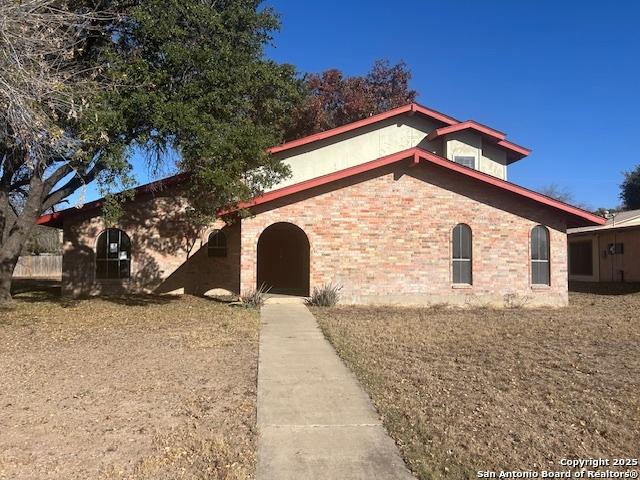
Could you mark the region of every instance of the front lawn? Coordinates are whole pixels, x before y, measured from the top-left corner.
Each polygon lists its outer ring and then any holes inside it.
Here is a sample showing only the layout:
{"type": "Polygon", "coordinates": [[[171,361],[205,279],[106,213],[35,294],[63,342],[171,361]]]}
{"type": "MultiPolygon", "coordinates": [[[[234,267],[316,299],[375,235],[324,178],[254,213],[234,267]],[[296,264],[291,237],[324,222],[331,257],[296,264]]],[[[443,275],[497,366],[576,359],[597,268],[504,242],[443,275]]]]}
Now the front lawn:
{"type": "Polygon", "coordinates": [[[598,295],[591,293],[571,293],[571,307],[563,309],[519,309],[503,310],[479,309],[339,307],[313,310],[325,334],[368,391],[411,469],[420,479],[443,478],[475,478],[478,470],[527,470],[561,469],[557,462],[563,458],[637,458],[640,451],[640,294],[598,295]]]}
{"type": "Polygon", "coordinates": [[[193,297],[169,298],[148,296],[66,301],[50,296],[18,295],[15,308],[0,311],[0,479],[242,479],[253,478],[255,467],[255,404],[259,322],[257,313],[193,297]]]}

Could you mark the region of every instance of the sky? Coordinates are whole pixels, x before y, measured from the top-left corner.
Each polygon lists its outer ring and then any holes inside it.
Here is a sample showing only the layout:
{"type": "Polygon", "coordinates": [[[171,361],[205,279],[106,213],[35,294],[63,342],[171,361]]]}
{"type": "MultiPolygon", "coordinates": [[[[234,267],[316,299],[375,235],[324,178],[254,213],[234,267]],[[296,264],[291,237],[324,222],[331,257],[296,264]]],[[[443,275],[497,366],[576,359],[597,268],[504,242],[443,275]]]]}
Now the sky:
{"type": "Polygon", "coordinates": [[[411,87],[419,92],[418,102],[462,120],[473,119],[507,133],[508,140],[532,149],[532,155],[509,167],[509,181],[535,189],[554,183],[571,192],[576,200],[593,208],[617,206],[623,172],[640,163],[640,31],[640,1],[552,1],[494,0],[334,1],[269,0],[268,4],[281,14],[282,27],[266,54],[275,60],[293,64],[302,72],[318,72],[335,67],[350,75],[366,74],[375,59],[404,60],[413,74],[411,87]]]}
{"type": "MultiPolygon", "coordinates": [[[[640,1],[469,0],[335,1],[268,0],[265,4],[279,12],[282,24],[266,54],[270,59],[295,65],[300,74],[338,68],[348,75],[366,75],[375,59],[404,60],[413,74],[411,87],[419,92],[418,102],[462,120],[473,119],[506,133],[509,140],[533,150],[531,155],[509,167],[509,180],[529,188],[538,189],[553,183],[573,194],[575,201],[592,208],[617,206],[622,173],[640,163],[640,123],[636,117],[640,110],[640,1]]],[[[144,183],[150,179],[138,155],[134,160],[138,182],[144,183]]],[[[96,198],[95,189],[86,193],[86,199],[96,198]]]]}

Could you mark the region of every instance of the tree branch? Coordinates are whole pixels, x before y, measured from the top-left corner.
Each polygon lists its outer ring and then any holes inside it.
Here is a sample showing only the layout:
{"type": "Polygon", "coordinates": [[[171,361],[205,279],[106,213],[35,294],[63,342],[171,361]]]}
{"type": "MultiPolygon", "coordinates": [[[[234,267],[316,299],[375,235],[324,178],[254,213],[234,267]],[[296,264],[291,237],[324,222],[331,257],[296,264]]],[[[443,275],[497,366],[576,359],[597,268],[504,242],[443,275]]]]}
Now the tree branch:
{"type": "MultiPolygon", "coordinates": [[[[57,182],[53,183],[45,192],[46,196],[43,201],[42,206],[42,211],[45,212],[66,198],[84,185],[92,182],[103,169],[104,165],[99,161],[97,161],[90,170],[86,171],[82,177],[78,173],[65,184],[56,190],[48,194],[50,190],[57,182]]],[[[61,176],[60,180],[70,173],[61,176]]],[[[57,173],[64,168],[62,166],[56,173],[57,173]]]]}

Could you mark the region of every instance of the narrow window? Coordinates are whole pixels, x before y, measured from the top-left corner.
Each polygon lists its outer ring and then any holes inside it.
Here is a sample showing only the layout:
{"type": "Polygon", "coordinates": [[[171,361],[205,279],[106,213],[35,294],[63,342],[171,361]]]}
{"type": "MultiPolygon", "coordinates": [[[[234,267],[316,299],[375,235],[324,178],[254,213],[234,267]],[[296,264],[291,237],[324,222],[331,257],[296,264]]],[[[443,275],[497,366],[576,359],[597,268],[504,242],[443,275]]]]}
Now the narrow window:
{"type": "Polygon", "coordinates": [[[452,258],[453,280],[453,284],[472,284],[472,233],[470,227],[465,224],[457,224],[453,230],[452,239],[452,258]]]}
{"type": "Polygon", "coordinates": [[[227,246],[226,235],[220,230],[214,230],[209,234],[208,241],[208,257],[227,257],[227,246]]]}
{"type": "Polygon", "coordinates": [[[532,280],[532,284],[539,285],[550,285],[550,273],[549,250],[549,233],[546,227],[538,225],[532,229],[531,236],[531,258],[532,280]]]}
{"type": "Polygon", "coordinates": [[[97,241],[96,252],[96,279],[128,279],[130,276],[131,252],[131,243],[127,234],[122,230],[115,228],[109,228],[100,234],[97,241]]]}
{"type": "Polygon", "coordinates": [[[467,167],[475,169],[475,160],[476,160],[474,156],[454,156],[454,162],[462,165],[467,167]]]}

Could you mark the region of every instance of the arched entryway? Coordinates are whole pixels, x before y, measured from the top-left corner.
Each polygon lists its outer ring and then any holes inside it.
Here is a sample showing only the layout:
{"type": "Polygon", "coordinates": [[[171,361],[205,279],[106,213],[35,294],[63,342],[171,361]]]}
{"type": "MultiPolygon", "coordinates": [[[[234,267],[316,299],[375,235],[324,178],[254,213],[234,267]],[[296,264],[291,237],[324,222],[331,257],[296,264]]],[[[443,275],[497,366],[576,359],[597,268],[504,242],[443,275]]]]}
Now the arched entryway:
{"type": "Polygon", "coordinates": [[[259,237],[257,248],[257,286],[265,285],[265,287],[270,288],[270,293],[305,296],[309,296],[310,252],[310,246],[307,236],[303,230],[293,224],[285,222],[280,222],[267,227],[259,237]]]}

